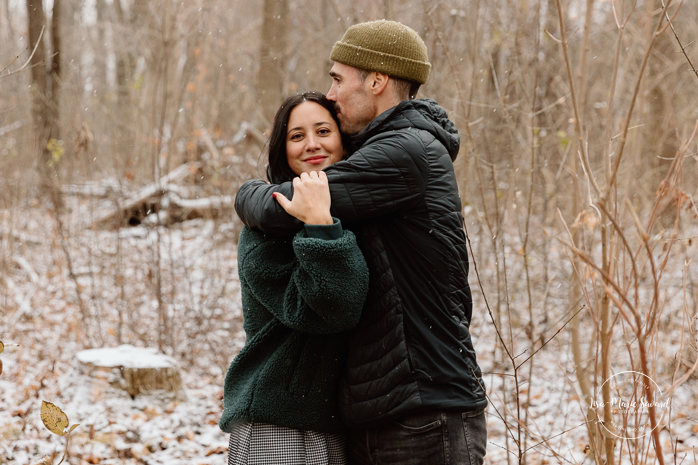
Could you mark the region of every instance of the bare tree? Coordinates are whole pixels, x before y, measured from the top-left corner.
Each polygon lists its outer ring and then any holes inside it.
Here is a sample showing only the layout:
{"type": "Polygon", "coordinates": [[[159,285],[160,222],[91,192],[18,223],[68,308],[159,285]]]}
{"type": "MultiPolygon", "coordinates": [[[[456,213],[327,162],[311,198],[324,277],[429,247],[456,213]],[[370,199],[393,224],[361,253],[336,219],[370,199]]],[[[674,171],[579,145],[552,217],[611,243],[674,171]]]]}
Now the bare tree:
{"type": "MultiPolygon", "coordinates": [[[[42,1],[38,0],[26,0],[28,19],[29,40],[31,44],[36,44],[36,49],[30,63],[31,67],[33,104],[32,109],[33,120],[37,141],[45,138],[45,134],[50,134],[50,126],[51,120],[49,112],[48,98],[48,85],[46,69],[46,51],[43,38],[45,28],[45,16],[42,1]]],[[[45,162],[48,160],[41,160],[45,162]]]]}
{"type": "Polygon", "coordinates": [[[259,54],[260,65],[257,77],[257,100],[260,105],[261,114],[268,124],[270,123],[282,98],[285,78],[285,67],[286,59],[284,51],[287,38],[287,18],[289,10],[289,0],[265,0],[264,5],[260,47],[259,54]]]}

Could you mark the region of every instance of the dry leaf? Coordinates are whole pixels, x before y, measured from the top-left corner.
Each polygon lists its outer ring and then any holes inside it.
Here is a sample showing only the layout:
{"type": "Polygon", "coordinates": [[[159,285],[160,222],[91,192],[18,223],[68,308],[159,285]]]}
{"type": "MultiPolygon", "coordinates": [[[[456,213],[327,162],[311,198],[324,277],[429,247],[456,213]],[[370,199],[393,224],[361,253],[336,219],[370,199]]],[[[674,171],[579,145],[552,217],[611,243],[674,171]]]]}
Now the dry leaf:
{"type": "Polygon", "coordinates": [[[51,456],[46,456],[41,459],[33,464],[31,465],[52,465],[53,460],[49,457],[51,456]]]}
{"type": "Polygon", "coordinates": [[[227,447],[223,446],[217,446],[219,447],[212,448],[207,451],[206,454],[207,457],[211,455],[218,454],[222,454],[227,453],[228,449],[227,447]]]}
{"type": "Polygon", "coordinates": [[[149,419],[151,419],[160,415],[160,410],[154,407],[145,407],[144,412],[148,418],[149,419]]]}
{"type": "Polygon", "coordinates": [[[3,345],[2,341],[0,341],[0,352],[1,354],[4,350],[4,343],[3,345]]]}
{"type": "Polygon", "coordinates": [[[46,428],[53,433],[61,436],[65,436],[65,430],[69,425],[69,421],[67,416],[60,408],[49,402],[42,401],[41,412],[41,418],[46,428]]]}
{"type": "Polygon", "coordinates": [[[69,433],[73,433],[71,432],[73,431],[81,424],[75,424],[71,426],[69,430],[69,433]]]}
{"type": "Polygon", "coordinates": [[[0,376],[2,373],[3,364],[2,366],[2,360],[0,360],[0,376]]]}
{"type": "Polygon", "coordinates": [[[692,427],[692,432],[694,433],[698,433],[698,424],[697,424],[692,427]]]}

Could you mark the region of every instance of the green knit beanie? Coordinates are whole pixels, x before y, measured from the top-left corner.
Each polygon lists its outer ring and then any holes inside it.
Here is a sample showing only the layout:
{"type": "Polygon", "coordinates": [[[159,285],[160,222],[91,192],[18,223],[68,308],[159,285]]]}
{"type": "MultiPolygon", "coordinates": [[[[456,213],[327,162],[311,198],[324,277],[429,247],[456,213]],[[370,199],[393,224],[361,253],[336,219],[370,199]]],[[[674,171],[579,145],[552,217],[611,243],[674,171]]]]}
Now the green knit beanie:
{"type": "Polygon", "coordinates": [[[414,30],[398,22],[382,20],[357,24],[350,27],[345,33],[341,41],[336,42],[331,52],[330,59],[336,62],[367,71],[375,71],[422,84],[427,82],[431,66],[428,60],[427,48],[423,41],[414,30]]]}

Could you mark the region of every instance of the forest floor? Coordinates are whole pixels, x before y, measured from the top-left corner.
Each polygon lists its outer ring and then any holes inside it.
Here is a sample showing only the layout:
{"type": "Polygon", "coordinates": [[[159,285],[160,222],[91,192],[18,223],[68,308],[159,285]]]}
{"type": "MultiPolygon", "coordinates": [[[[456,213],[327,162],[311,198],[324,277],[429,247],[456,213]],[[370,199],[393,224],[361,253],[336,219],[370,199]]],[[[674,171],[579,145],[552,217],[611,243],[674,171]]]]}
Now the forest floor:
{"type": "MultiPolygon", "coordinates": [[[[139,226],[117,230],[81,229],[76,225],[87,204],[76,204],[63,223],[63,236],[53,215],[37,204],[4,213],[0,265],[0,340],[5,343],[0,380],[0,464],[28,465],[48,455],[57,463],[64,451],[65,439],[46,430],[39,415],[42,399],[61,407],[72,423],[80,424],[73,433],[66,462],[72,464],[226,464],[227,435],[219,430],[223,381],[228,364],[244,344],[235,248],[237,220],[192,220],[162,228],[139,226]],[[161,393],[131,397],[125,392],[84,375],[75,358],[76,352],[89,347],[109,347],[125,343],[140,346],[158,347],[178,360],[187,398],[178,400],[161,393]],[[159,325],[158,308],[164,308],[164,321],[159,325]]],[[[584,422],[585,408],[579,398],[568,334],[564,329],[534,356],[530,380],[528,366],[522,368],[521,396],[531,434],[527,442],[529,463],[590,463],[584,422]]],[[[506,435],[500,415],[506,415],[511,423],[516,410],[512,378],[496,345],[496,334],[472,274],[475,308],[471,331],[489,395],[487,464],[507,463],[507,450],[516,450],[512,435],[506,435]]],[[[698,379],[692,377],[671,395],[671,411],[663,419],[661,436],[666,456],[676,454],[676,463],[693,463],[698,450],[698,379]]],[[[680,345],[681,325],[665,329],[666,338],[660,345],[658,365],[672,358],[680,345]]],[[[545,341],[567,322],[569,314],[558,312],[535,322],[545,341]]],[[[546,306],[563,307],[564,292],[554,293],[565,280],[553,273],[547,278],[553,283],[546,306]]],[[[516,354],[526,349],[524,325],[513,330],[513,337],[521,343],[516,354]]],[[[492,280],[493,274],[484,258],[478,263],[483,280],[492,280]]],[[[661,370],[660,387],[672,379],[668,370],[661,370]]],[[[512,285],[512,306],[520,305],[522,297],[515,298],[516,286],[512,285]]],[[[474,250],[478,253],[477,235],[470,232],[474,250]]],[[[512,261],[511,276],[522,276],[512,261]]]]}

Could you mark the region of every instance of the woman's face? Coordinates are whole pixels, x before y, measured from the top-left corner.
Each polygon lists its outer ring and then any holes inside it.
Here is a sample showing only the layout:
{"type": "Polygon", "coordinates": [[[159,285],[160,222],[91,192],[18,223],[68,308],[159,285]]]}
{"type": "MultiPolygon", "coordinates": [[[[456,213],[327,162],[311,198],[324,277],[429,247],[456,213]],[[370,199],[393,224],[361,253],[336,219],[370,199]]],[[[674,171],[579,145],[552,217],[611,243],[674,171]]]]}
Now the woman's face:
{"type": "Polygon", "coordinates": [[[320,104],[310,101],[305,101],[294,108],[291,112],[287,127],[286,145],[287,161],[290,168],[297,176],[304,172],[319,171],[341,160],[344,154],[340,132],[331,114],[320,104]]]}

